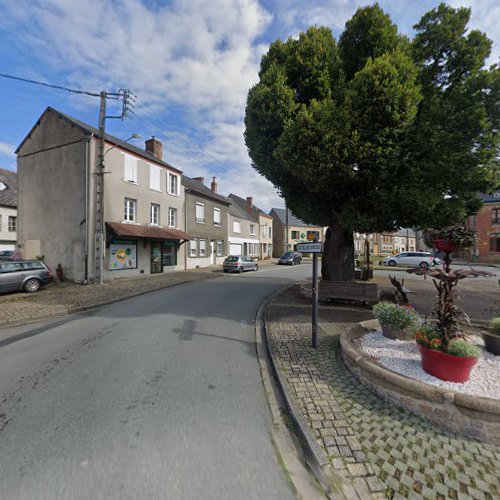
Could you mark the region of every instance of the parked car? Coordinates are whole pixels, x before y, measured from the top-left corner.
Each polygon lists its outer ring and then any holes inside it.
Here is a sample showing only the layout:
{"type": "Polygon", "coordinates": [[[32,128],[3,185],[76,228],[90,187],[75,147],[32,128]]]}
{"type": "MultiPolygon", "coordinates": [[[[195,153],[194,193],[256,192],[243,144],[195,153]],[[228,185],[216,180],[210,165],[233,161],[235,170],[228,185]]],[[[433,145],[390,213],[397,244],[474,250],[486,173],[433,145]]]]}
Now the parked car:
{"type": "Polygon", "coordinates": [[[384,258],[382,262],[384,265],[395,266],[419,267],[423,268],[431,266],[439,265],[441,262],[439,258],[435,257],[430,253],[426,252],[404,252],[384,258]]]}
{"type": "Polygon", "coordinates": [[[43,262],[36,260],[26,260],[22,261],[0,261],[0,293],[17,291],[34,292],[38,291],[42,285],[50,283],[53,279],[52,272],[43,262]]]}
{"type": "Polygon", "coordinates": [[[12,250],[4,250],[0,251],[0,261],[3,260],[12,260],[12,258],[14,251],[12,250]]]}
{"type": "Polygon", "coordinates": [[[237,272],[241,273],[248,270],[258,271],[258,264],[254,261],[252,257],[246,256],[232,256],[230,255],[224,260],[223,265],[223,269],[224,273],[231,272],[237,272]]]}
{"type": "Polygon", "coordinates": [[[292,251],[288,251],[283,254],[278,260],[278,264],[292,265],[292,266],[296,264],[300,264],[302,260],[302,255],[300,252],[292,251]]]}

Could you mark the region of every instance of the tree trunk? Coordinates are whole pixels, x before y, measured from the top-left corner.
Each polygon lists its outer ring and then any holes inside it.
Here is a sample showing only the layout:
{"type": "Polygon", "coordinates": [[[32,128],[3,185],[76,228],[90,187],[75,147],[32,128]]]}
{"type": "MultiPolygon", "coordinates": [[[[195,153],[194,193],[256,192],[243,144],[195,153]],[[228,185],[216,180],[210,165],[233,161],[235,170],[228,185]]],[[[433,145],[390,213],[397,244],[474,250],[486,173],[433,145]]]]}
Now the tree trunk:
{"type": "Polygon", "coordinates": [[[325,236],[322,258],[322,279],[334,281],[353,281],[355,276],[355,261],[353,233],[344,229],[338,225],[332,225],[327,228],[325,236]]]}

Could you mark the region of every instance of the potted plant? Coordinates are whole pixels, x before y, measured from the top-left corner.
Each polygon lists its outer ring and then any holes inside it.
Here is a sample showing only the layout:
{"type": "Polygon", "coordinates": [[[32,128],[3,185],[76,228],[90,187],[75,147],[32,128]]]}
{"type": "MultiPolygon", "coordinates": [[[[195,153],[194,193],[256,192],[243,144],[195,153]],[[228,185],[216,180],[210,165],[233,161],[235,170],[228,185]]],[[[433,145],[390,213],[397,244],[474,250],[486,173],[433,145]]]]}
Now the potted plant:
{"type": "Polygon", "coordinates": [[[479,352],[477,348],[465,341],[462,325],[464,321],[470,323],[468,316],[455,304],[456,294],[456,288],[460,280],[470,277],[485,276],[494,276],[495,274],[487,271],[465,270],[461,269],[451,270],[451,260],[447,252],[444,268],[423,269],[419,268],[411,269],[406,272],[432,277],[438,294],[434,315],[437,319],[436,324],[417,333],[416,337],[422,358],[422,366],[426,372],[444,380],[455,382],[464,382],[468,380],[472,368],[476,362],[479,352]]]}
{"type": "Polygon", "coordinates": [[[488,331],[482,331],[481,334],[485,344],[485,349],[489,352],[495,355],[500,355],[500,317],[496,317],[491,320],[488,327],[488,331]]]}
{"type": "Polygon", "coordinates": [[[433,246],[439,250],[448,254],[454,252],[460,251],[475,245],[477,241],[477,231],[459,225],[455,225],[440,229],[432,229],[425,232],[425,239],[427,246],[433,246]]]}
{"type": "Polygon", "coordinates": [[[475,345],[471,344],[464,339],[458,338],[454,339],[447,344],[446,347],[435,325],[424,324],[420,327],[415,336],[422,361],[422,368],[431,375],[446,381],[461,383],[465,382],[469,379],[471,370],[476,363],[480,355],[480,351],[475,345]]]}
{"type": "Polygon", "coordinates": [[[419,325],[419,315],[412,306],[396,304],[389,302],[383,301],[373,305],[373,311],[374,315],[378,320],[381,326],[383,335],[388,338],[402,340],[412,338],[419,325]]]}

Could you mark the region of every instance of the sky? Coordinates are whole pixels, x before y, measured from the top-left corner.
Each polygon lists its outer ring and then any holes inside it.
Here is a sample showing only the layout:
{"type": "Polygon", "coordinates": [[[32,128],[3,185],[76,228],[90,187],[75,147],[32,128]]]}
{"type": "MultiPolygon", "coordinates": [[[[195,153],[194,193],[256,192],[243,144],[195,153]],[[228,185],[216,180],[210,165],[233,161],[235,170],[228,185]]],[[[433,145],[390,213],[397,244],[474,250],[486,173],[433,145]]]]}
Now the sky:
{"type": "MultiPolygon", "coordinates": [[[[115,92],[121,88],[131,89],[137,97],[133,114],[124,120],[107,119],[106,131],[122,139],[141,134],[132,143],[143,149],[145,140],[153,135],[163,142],[163,159],[191,177],[203,176],[207,185],[215,175],[221,195],[233,193],[242,197],[252,196],[256,205],[265,211],[285,205],[275,188],[252,168],[243,138],[245,105],[248,91],[257,81],[261,57],[274,40],[295,37],[312,25],[329,25],[337,39],[358,7],[370,4],[359,0],[187,0],[0,0],[0,73],[8,74],[95,93],[105,90],[115,92]]],[[[97,127],[99,98],[51,89],[0,77],[0,167],[16,170],[15,150],[36,122],[48,105],[97,127]]],[[[497,62],[500,54],[500,3],[496,0],[449,0],[451,6],[468,6],[472,8],[470,28],[483,30],[493,41],[493,51],[488,63],[497,62]]],[[[381,0],[379,4],[403,33],[413,37],[412,27],[424,13],[438,5],[438,0],[381,0]]],[[[109,101],[108,113],[118,114],[117,102],[109,101]]]]}

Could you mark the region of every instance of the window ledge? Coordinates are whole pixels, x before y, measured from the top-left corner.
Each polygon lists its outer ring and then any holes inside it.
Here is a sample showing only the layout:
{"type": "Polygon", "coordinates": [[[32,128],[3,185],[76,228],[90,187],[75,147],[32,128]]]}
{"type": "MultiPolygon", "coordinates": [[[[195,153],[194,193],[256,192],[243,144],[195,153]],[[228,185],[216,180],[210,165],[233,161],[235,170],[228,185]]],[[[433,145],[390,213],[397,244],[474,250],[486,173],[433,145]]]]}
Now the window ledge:
{"type": "Polygon", "coordinates": [[[152,187],[148,187],[149,190],[161,193],[164,192],[160,189],[157,189],[152,187]]]}
{"type": "Polygon", "coordinates": [[[139,183],[135,181],[132,180],[122,179],[123,181],[124,182],[128,184],[139,185],[139,183]]]}

